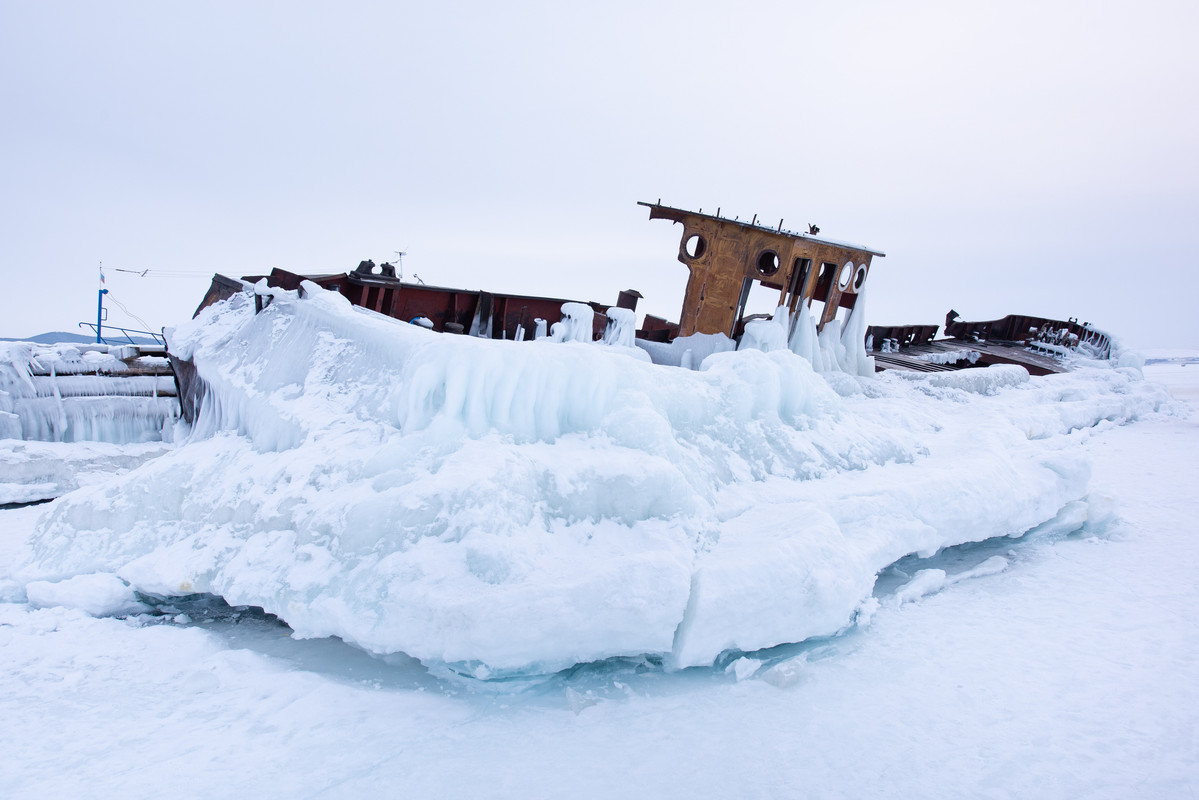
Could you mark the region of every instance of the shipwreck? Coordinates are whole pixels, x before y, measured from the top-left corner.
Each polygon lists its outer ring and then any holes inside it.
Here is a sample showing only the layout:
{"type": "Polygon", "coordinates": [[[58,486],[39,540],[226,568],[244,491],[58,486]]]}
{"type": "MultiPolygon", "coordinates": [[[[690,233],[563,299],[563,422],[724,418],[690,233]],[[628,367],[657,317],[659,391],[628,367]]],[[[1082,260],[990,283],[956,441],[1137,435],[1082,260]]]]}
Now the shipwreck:
{"type": "MultiPolygon", "coordinates": [[[[873,248],[819,237],[815,225],[802,233],[760,223],[756,216],[748,221],[668,206],[658,202],[645,204],[651,220],[664,219],[682,226],[677,258],[689,271],[677,322],[646,313],[635,339],[646,342],[667,342],[697,334],[722,335],[737,343],[754,315],[746,315],[747,300],[755,284],[778,292],[778,306],[793,315],[805,307],[820,331],[834,319],[849,322],[875,259],[886,255],[873,248]]],[[[196,312],[264,280],[269,287],[298,291],[305,280],[342,294],[353,304],[397,319],[416,322],[439,332],[520,341],[538,337],[538,325],[561,318],[563,304],[581,303],[594,311],[592,338],[601,339],[616,309],[636,310],[641,294],[634,290],[620,291],[615,304],[442,287],[403,281],[394,264],[363,260],[352,272],[300,274],[277,268],[268,273],[231,278],[217,273],[196,312]]],[[[1012,315],[999,320],[968,322],[951,310],[943,327],[933,324],[869,325],[865,342],[879,370],[939,371],[999,363],[1021,364],[1034,376],[1068,370],[1066,356],[1081,349],[1092,358],[1108,358],[1112,347],[1108,335],[1079,321],[1012,315]]]]}
{"type": "MultiPolygon", "coordinates": [[[[646,313],[639,328],[632,322],[641,294],[632,289],[619,292],[615,304],[444,287],[403,281],[395,265],[364,260],[350,272],[300,274],[281,269],[235,279],[216,273],[196,312],[240,292],[254,292],[258,311],[271,301],[269,289],[303,292],[306,282],[341,294],[354,305],[442,333],[519,342],[554,336],[555,321],[572,327],[571,338],[637,344],[656,362],[698,367],[705,352],[740,347],[754,321],[779,317],[789,326],[783,340],[793,342],[797,323],[814,326],[813,337],[835,322],[837,331],[848,331],[874,262],[886,254],[870,247],[820,237],[815,225],[799,232],[764,224],[755,216],[748,221],[663,205],[659,202],[638,204],[648,209],[650,220],[667,220],[682,227],[676,259],[689,269],[678,321],[646,313]],[[778,292],[775,315],[747,314],[749,293],[759,285],[778,292]],[[705,337],[710,340],[693,354],[685,345],[705,337]],[[677,343],[673,356],[664,359],[662,348],[677,343]]],[[[867,370],[944,371],[995,364],[1018,364],[1035,376],[1070,370],[1074,353],[1097,359],[1109,359],[1112,344],[1106,334],[1078,321],[1015,315],[992,321],[964,322],[951,310],[943,328],[935,324],[858,326],[867,370]]],[[[190,362],[171,357],[182,416],[192,422],[204,393],[190,362]]]]}

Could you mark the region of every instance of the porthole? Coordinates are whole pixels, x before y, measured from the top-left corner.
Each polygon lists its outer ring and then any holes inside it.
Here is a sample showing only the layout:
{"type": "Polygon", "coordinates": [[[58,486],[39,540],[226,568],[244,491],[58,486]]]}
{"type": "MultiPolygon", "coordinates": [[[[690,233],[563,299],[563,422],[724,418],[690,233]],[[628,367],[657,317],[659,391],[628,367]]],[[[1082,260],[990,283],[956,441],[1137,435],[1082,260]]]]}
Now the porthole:
{"type": "Polygon", "coordinates": [[[838,283],[839,288],[843,291],[847,289],[852,281],[854,270],[854,266],[851,262],[847,262],[842,268],[839,274],[838,283]]]}
{"type": "Polygon", "coordinates": [[[780,261],[778,255],[774,251],[766,250],[760,254],[757,264],[757,270],[759,274],[765,277],[770,277],[778,272],[780,267],[780,261]]]}
{"type": "Polygon", "coordinates": [[[699,234],[693,234],[684,241],[684,251],[687,257],[691,259],[698,259],[702,257],[706,250],[706,242],[699,234]]]}
{"type": "Polygon", "coordinates": [[[855,292],[860,290],[864,284],[867,274],[868,269],[866,265],[862,264],[857,267],[854,280],[854,288],[855,292]]]}

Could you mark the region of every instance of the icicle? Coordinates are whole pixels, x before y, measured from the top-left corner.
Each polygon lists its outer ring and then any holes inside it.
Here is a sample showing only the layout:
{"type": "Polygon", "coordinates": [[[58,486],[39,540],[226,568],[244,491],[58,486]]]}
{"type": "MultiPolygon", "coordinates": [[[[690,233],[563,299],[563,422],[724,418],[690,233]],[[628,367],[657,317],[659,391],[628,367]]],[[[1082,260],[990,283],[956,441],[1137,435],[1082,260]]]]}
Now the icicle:
{"type": "Polygon", "coordinates": [[[820,372],[825,370],[824,360],[820,350],[815,322],[806,303],[801,305],[797,313],[793,332],[788,346],[792,352],[808,360],[815,371],[820,372]]]}
{"type": "Polygon", "coordinates": [[[865,344],[867,325],[865,309],[865,289],[858,293],[841,341],[845,354],[843,369],[848,373],[863,376],[873,375],[875,371],[874,359],[868,355],[865,344]]]}
{"type": "Polygon", "coordinates": [[[845,371],[845,364],[846,358],[845,349],[841,342],[842,329],[840,320],[834,318],[826,322],[818,337],[818,344],[824,361],[825,371],[845,371]]]}
{"type": "Polygon", "coordinates": [[[50,373],[50,379],[57,412],[56,418],[57,426],[53,428],[51,434],[51,441],[62,441],[65,435],[68,422],[64,407],[63,406],[61,394],[57,385],[56,365],[51,364],[50,373]]]}

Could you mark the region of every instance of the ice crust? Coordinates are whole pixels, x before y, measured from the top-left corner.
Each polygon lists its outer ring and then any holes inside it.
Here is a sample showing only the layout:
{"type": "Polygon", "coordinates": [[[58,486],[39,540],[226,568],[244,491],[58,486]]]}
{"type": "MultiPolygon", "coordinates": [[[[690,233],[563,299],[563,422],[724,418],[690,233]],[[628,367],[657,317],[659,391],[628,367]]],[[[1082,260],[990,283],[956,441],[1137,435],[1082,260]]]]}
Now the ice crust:
{"type": "Polygon", "coordinates": [[[673,667],[710,664],[723,652],[752,650],[841,630],[870,597],[877,572],[905,555],[998,536],[1017,536],[1042,524],[1084,524],[1089,468],[1073,446],[1079,432],[1106,420],[1124,423],[1168,403],[1165,391],[1130,369],[1092,368],[1042,379],[1008,367],[931,376],[862,376],[864,313],[816,334],[810,317],[766,334],[782,348],[713,352],[688,371],[632,358],[633,348],[572,340],[585,315],[545,340],[517,343],[441,334],[350,307],[342,297],[306,283],[303,299],[283,291],[257,316],[252,297],[236,295],[168,334],[173,353],[193,361],[207,391],[190,442],[124,476],[83,488],[54,504],[42,521],[21,580],[61,581],[80,574],[111,573],[144,594],[211,593],[281,615],[300,636],[338,636],[377,654],[398,652],[481,676],[549,671],[617,655],[662,654],[673,667]],[[822,374],[799,351],[846,370],[822,374]]]}
{"type": "Polygon", "coordinates": [[[115,474],[124,473],[168,451],[173,445],[162,442],[120,445],[104,442],[77,442],[73,443],[30,441],[9,438],[0,440],[0,504],[27,503],[53,499],[82,486],[103,481],[115,474]]]}

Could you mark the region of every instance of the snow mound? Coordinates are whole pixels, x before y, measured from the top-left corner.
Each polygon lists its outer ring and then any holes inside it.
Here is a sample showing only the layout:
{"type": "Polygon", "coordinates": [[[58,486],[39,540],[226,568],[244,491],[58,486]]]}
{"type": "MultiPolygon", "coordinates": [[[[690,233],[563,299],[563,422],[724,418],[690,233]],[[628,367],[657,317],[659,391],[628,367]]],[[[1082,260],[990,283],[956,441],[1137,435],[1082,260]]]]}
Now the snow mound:
{"type": "Polygon", "coordinates": [[[174,354],[192,360],[205,392],[189,442],[128,474],[63,497],[45,515],[20,579],[58,581],[86,573],[111,573],[148,595],[212,593],[235,605],[257,605],[287,621],[300,637],[338,636],[376,654],[400,652],[476,676],[546,671],[619,655],[662,654],[676,667],[713,663],[726,650],[748,651],[840,630],[869,597],[878,571],[908,554],[1028,531],[1085,502],[1088,468],[1067,434],[1109,420],[1120,424],[1156,410],[1169,398],[1128,370],[1086,370],[1042,380],[990,368],[947,389],[924,380],[857,376],[869,364],[848,348],[860,320],[813,343],[802,315],[786,348],[714,352],[680,370],[630,357],[632,348],[575,340],[590,323],[581,310],[551,338],[519,343],[446,335],[353,308],[338,295],[306,283],[302,294],[278,291],[261,314],[244,294],[217,304],[169,335],[174,354]],[[837,362],[846,372],[820,374],[797,349],[837,362]]]}

